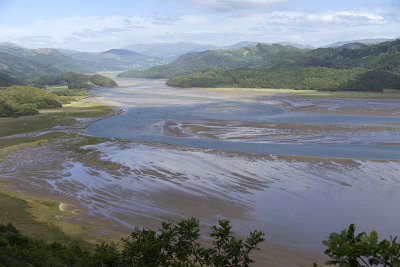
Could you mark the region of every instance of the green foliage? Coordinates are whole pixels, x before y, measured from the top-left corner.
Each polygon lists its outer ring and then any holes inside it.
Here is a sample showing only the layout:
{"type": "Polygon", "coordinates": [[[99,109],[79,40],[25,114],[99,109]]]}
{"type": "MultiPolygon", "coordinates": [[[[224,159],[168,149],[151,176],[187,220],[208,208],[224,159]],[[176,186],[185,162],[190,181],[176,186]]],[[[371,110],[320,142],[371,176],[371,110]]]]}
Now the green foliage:
{"type": "Polygon", "coordinates": [[[93,96],[94,94],[81,90],[73,89],[63,89],[61,90],[53,91],[52,93],[59,96],[64,96],[68,97],[75,96],[93,96]]]}
{"type": "Polygon", "coordinates": [[[0,85],[1,87],[5,87],[15,85],[22,85],[22,82],[15,78],[1,71],[0,72],[0,85]]]}
{"type": "Polygon", "coordinates": [[[47,245],[43,240],[33,239],[20,234],[18,230],[11,224],[0,225],[0,266],[16,266],[14,267],[35,266],[90,266],[91,262],[90,253],[83,249],[77,246],[65,246],[56,242],[47,245]]]}
{"type": "Polygon", "coordinates": [[[247,266],[254,261],[250,257],[251,251],[260,249],[257,246],[264,241],[263,232],[255,231],[250,233],[250,237],[244,241],[235,238],[232,233],[229,221],[223,220],[219,222],[219,226],[212,226],[212,232],[210,235],[213,239],[213,247],[209,248],[203,248],[197,240],[200,236],[199,223],[196,219],[193,218],[174,224],[163,222],[161,228],[158,233],[152,230],[136,228],[127,239],[122,239],[122,247],[120,250],[117,245],[113,243],[108,245],[103,244],[96,247],[95,252],[96,263],[101,266],[181,266],[247,266]]]}
{"type": "Polygon", "coordinates": [[[219,226],[213,226],[211,236],[213,240],[213,248],[203,248],[198,241],[200,235],[199,222],[193,218],[175,224],[163,222],[159,232],[146,229],[135,229],[128,238],[122,240],[120,245],[114,243],[97,245],[93,253],[74,245],[66,246],[59,243],[46,244],[43,240],[34,239],[21,235],[13,225],[0,225],[0,266],[112,266],[119,266],[123,267],[134,266],[148,267],[159,266],[189,267],[194,266],[226,266],[245,267],[254,262],[249,255],[254,250],[259,250],[258,245],[264,241],[263,232],[255,231],[250,233],[250,237],[244,241],[235,238],[232,233],[230,223],[225,220],[219,222],[219,226]]]}
{"type": "Polygon", "coordinates": [[[348,91],[375,91],[382,92],[384,88],[396,89],[400,89],[400,76],[386,71],[372,70],[374,71],[369,71],[359,74],[353,79],[350,80],[343,84],[338,87],[339,90],[348,91]]]}
{"type": "Polygon", "coordinates": [[[120,74],[119,77],[134,78],[149,78],[154,79],[169,78],[190,73],[190,72],[210,67],[227,68],[234,68],[255,67],[263,65],[266,60],[267,60],[280,51],[286,51],[301,50],[291,46],[285,46],[277,44],[268,45],[259,43],[255,46],[247,46],[241,49],[219,50],[209,50],[201,52],[191,53],[183,55],[173,62],[167,65],[158,66],[141,71],[128,71],[120,74]]]}
{"type": "Polygon", "coordinates": [[[98,87],[116,87],[118,86],[115,81],[107,77],[98,74],[94,75],[86,75],[73,72],[68,72],[58,75],[50,75],[31,77],[25,79],[25,82],[30,85],[42,88],[48,86],[62,86],[67,85],[69,89],[82,90],[89,90],[98,87]]]}
{"type": "Polygon", "coordinates": [[[17,117],[23,115],[34,115],[38,114],[37,109],[57,108],[62,106],[61,100],[58,96],[35,87],[23,86],[12,86],[10,87],[0,88],[0,117],[7,117],[12,116],[17,117]]]}
{"type": "Polygon", "coordinates": [[[293,67],[325,67],[339,69],[366,68],[366,69],[383,70],[398,73],[400,73],[399,65],[400,61],[400,39],[386,42],[374,45],[364,45],[353,49],[344,47],[332,48],[320,48],[304,52],[305,51],[295,50],[287,52],[285,51],[281,51],[274,55],[270,60],[265,63],[264,67],[268,69],[279,69],[293,67]]]}
{"type": "Polygon", "coordinates": [[[383,240],[379,242],[377,231],[373,231],[368,235],[365,231],[355,235],[355,227],[352,223],[348,228],[339,233],[331,233],[328,239],[323,241],[323,243],[327,248],[324,252],[332,259],[325,263],[328,265],[338,265],[342,267],[347,267],[370,266],[376,265],[381,266],[391,266],[395,267],[400,266],[400,243],[397,242],[397,237],[390,240],[383,240]]]}
{"type": "Polygon", "coordinates": [[[376,91],[381,92],[385,88],[400,89],[400,75],[396,75],[385,71],[368,71],[364,69],[340,70],[328,68],[316,67],[301,67],[293,68],[272,70],[258,69],[230,69],[210,68],[199,71],[183,76],[173,77],[167,81],[167,85],[178,87],[229,87],[252,88],[282,88],[312,90],[330,90],[353,91],[376,91]]]}
{"type": "Polygon", "coordinates": [[[113,80],[107,77],[101,75],[95,74],[97,75],[93,75],[90,77],[90,81],[91,83],[100,87],[116,87],[118,86],[116,82],[113,80]]]}
{"type": "Polygon", "coordinates": [[[69,57],[64,55],[53,49],[30,49],[12,46],[0,46],[0,61],[5,69],[11,73],[17,75],[56,75],[67,71],[88,72],[87,69],[76,61],[69,57]]]}

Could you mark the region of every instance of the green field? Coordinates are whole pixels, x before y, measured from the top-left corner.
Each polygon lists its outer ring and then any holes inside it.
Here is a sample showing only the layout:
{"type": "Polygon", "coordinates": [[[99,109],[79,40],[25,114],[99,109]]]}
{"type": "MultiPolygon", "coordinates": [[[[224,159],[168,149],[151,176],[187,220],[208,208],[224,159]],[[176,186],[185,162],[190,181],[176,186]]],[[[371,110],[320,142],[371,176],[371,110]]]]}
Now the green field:
{"type": "Polygon", "coordinates": [[[4,118],[0,119],[0,137],[8,136],[14,134],[18,134],[48,129],[57,126],[66,126],[71,125],[77,121],[73,118],[94,118],[104,116],[112,111],[112,107],[102,104],[90,101],[80,100],[82,101],[76,102],[77,101],[65,105],[61,108],[44,110],[41,110],[39,114],[34,116],[24,116],[17,118],[4,118]]]}
{"type": "MultiPolygon", "coordinates": [[[[99,241],[84,234],[88,231],[99,231],[99,229],[93,229],[76,224],[68,223],[62,219],[67,218],[72,216],[79,211],[78,209],[70,211],[60,211],[60,205],[61,203],[57,201],[29,196],[12,191],[7,189],[7,184],[0,184],[0,224],[12,223],[24,234],[31,237],[40,238],[50,242],[57,241],[66,244],[78,244],[84,247],[91,248],[91,244],[99,241]],[[85,240],[82,239],[83,235],[85,240]]],[[[112,111],[112,107],[91,101],[83,100],[79,100],[65,105],[61,108],[40,110],[39,115],[31,116],[22,116],[18,118],[4,118],[0,119],[0,142],[0,159],[15,151],[29,147],[36,146],[59,139],[72,137],[70,133],[62,132],[51,132],[37,136],[28,133],[45,131],[57,126],[72,126],[77,121],[73,118],[96,118],[104,116],[108,114],[112,111]],[[3,138],[10,135],[12,137],[3,138]]],[[[89,144],[95,142],[92,137],[85,137],[79,145],[89,144]]],[[[71,146],[71,149],[78,150],[75,146],[71,146]]]]}

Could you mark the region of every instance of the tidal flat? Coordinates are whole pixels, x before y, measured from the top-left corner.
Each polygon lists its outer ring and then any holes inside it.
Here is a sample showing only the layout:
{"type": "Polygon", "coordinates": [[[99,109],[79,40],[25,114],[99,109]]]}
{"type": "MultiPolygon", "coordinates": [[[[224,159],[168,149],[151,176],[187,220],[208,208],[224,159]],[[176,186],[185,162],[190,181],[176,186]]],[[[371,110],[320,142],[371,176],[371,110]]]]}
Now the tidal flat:
{"type": "Polygon", "coordinates": [[[94,241],[98,236],[116,240],[126,235],[136,226],[158,229],[161,221],[195,217],[199,219],[205,233],[222,218],[232,220],[234,231],[242,237],[255,228],[266,233],[267,240],[255,258],[257,262],[254,266],[310,265],[315,261],[320,263],[324,261],[322,241],[333,231],[340,231],[352,223],[364,231],[377,230],[381,236],[398,235],[400,188],[400,113],[398,99],[347,99],[337,98],[321,99],[270,92],[188,90],[165,87],[163,80],[119,79],[120,88],[96,90],[100,97],[96,101],[120,106],[125,110],[123,114],[95,121],[85,131],[56,134],[52,132],[35,137],[24,137],[25,146],[15,147],[19,136],[1,141],[14,146],[3,153],[0,163],[0,187],[38,197],[44,197],[68,204],[81,211],[76,215],[60,219],[66,222],[79,225],[85,230],[84,237],[94,241]],[[362,110],[363,114],[348,111],[362,110]]]}

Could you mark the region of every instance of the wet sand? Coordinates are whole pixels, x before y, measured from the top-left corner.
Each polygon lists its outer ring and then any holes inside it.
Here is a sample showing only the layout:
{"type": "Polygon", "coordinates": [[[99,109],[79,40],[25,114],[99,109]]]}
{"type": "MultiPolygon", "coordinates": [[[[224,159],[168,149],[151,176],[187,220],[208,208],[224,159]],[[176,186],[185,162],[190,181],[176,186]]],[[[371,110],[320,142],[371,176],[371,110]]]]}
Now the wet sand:
{"type": "Polygon", "coordinates": [[[257,257],[260,267],[266,263],[280,266],[294,263],[308,265],[313,261],[323,259],[321,241],[332,231],[338,231],[355,222],[361,229],[370,230],[377,229],[382,236],[396,233],[398,218],[395,206],[385,206],[385,203],[397,203],[400,199],[396,192],[400,182],[397,175],[400,170],[400,161],[363,161],[339,159],[326,159],[272,155],[262,155],[234,152],[224,152],[195,149],[156,144],[115,141],[83,147],[88,153],[76,154],[67,147],[85,137],[71,135],[70,139],[53,141],[40,147],[32,147],[12,153],[0,163],[2,172],[0,182],[23,193],[54,199],[79,207],[82,212],[68,221],[83,224],[88,228],[101,227],[100,231],[93,231],[90,235],[105,235],[117,239],[128,234],[136,225],[157,228],[162,220],[177,220],[193,216],[200,219],[203,231],[207,233],[209,226],[217,223],[218,219],[229,218],[232,222],[236,233],[247,233],[255,228],[263,231],[268,235],[262,251],[257,257]]]}
{"type": "Polygon", "coordinates": [[[366,124],[314,123],[288,123],[236,121],[212,120],[169,120],[164,122],[162,131],[164,135],[170,136],[181,137],[200,136],[206,138],[235,141],[248,140],[255,142],[271,143],[274,142],[302,143],[306,142],[329,143],[373,143],[395,145],[400,145],[400,140],[396,137],[400,131],[400,123],[372,123],[366,124]],[[377,132],[384,132],[388,135],[394,135],[392,139],[388,136],[383,140],[376,139],[371,141],[370,135],[377,132]]]}
{"type": "MultiPolygon", "coordinates": [[[[253,266],[310,266],[315,261],[322,264],[325,259],[321,242],[333,231],[340,231],[353,222],[363,231],[377,230],[382,238],[398,234],[398,209],[400,182],[400,160],[371,160],[311,157],[216,150],[173,145],[153,141],[149,142],[133,140],[109,139],[102,143],[77,147],[87,136],[70,133],[68,137],[55,139],[36,147],[28,147],[11,153],[0,161],[0,184],[29,195],[45,197],[65,203],[61,208],[80,209],[80,213],[68,220],[85,226],[90,236],[101,235],[116,239],[125,236],[136,226],[158,228],[161,221],[170,220],[175,221],[193,216],[200,220],[202,232],[208,233],[211,225],[216,225],[219,219],[230,219],[234,230],[241,237],[256,228],[266,233],[267,240],[255,257],[258,263],[253,266]]],[[[176,113],[168,113],[169,119],[134,125],[143,135],[148,133],[177,138],[202,138],[237,142],[278,141],[297,142],[305,136],[314,136],[313,143],[327,142],[321,136],[340,135],[337,139],[327,141],[344,143],[349,142],[348,136],[361,136],[366,133],[372,133],[355,141],[362,142],[376,142],[374,132],[388,132],[389,138],[399,133],[399,125],[394,123],[354,124],[291,123],[239,120],[175,118],[176,113]]],[[[222,100],[235,100],[266,105],[264,97],[272,101],[269,96],[239,92],[196,92],[162,87],[154,89],[147,83],[140,80],[120,80],[120,84],[127,86],[116,90],[129,91],[132,85],[144,87],[139,90],[152,92],[156,95],[140,94],[128,100],[118,95],[110,100],[115,104],[120,104],[123,108],[144,107],[140,112],[155,106],[184,106],[196,103],[211,103],[203,110],[216,110],[229,114],[240,109],[238,105],[213,103],[222,100]]],[[[398,145],[398,139],[387,138],[383,141],[384,146],[398,145]]],[[[383,101],[378,104],[385,107],[388,102],[383,101]]],[[[368,109],[369,102],[363,102],[368,109]]],[[[106,96],[100,101],[108,101],[106,96]]]]}

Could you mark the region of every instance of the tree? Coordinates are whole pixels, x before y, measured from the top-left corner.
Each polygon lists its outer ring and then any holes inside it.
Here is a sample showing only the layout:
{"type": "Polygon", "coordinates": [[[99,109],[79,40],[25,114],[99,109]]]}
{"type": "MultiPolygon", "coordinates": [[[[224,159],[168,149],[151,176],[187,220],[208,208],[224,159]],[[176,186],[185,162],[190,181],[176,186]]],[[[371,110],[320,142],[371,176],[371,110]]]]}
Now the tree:
{"type": "Polygon", "coordinates": [[[213,247],[209,248],[205,248],[197,241],[200,236],[199,224],[198,220],[191,218],[175,224],[164,222],[158,233],[152,230],[136,228],[127,239],[122,239],[122,248],[118,249],[118,245],[114,243],[108,244],[97,245],[95,251],[94,258],[98,266],[172,266],[177,267],[200,266],[208,266],[245,267],[254,262],[250,255],[253,250],[259,250],[258,245],[264,241],[264,233],[257,231],[251,232],[249,237],[245,241],[234,238],[229,221],[223,220],[219,221],[219,226],[212,226],[212,232],[210,235],[213,239],[213,247]]]}
{"type": "Polygon", "coordinates": [[[375,265],[396,267],[400,266],[400,245],[397,241],[397,237],[393,238],[391,236],[389,241],[385,239],[379,242],[378,239],[378,235],[376,231],[372,231],[369,235],[365,232],[362,232],[356,235],[355,232],[355,227],[352,223],[348,228],[338,233],[331,233],[328,239],[323,241],[323,244],[328,247],[324,252],[332,259],[325,263],[328,265],[335,265],[339,264],[340,267],[348,267],[371,266],[375,265]]]}

